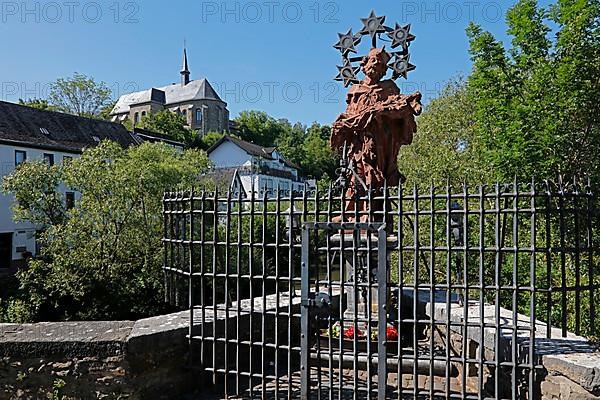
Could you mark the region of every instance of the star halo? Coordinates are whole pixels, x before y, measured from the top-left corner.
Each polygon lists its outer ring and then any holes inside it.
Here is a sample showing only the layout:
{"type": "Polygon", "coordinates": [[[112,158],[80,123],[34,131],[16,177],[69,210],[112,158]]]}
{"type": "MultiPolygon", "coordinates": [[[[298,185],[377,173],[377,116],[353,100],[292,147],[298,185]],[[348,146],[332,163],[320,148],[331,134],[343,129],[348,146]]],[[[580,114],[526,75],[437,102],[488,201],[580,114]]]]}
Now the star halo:
{"type": "Polygon", "coordinates": [[[352,28],[345,33],[338,33],[339,40],[333,47],[340,51],[342,58],[342,66],[337,65],[338,74],[335,78],[336,81],[342,81],[345,87],[360,81],[357,76],[360,72],[360,62],[363,58],[363,56],[350,57],[350,53],[357,53],[356,47],[360,44],[364,36],[370,36],[373,42],[373,47],[377,47],[377,40],[391,42],[391,49],[402,48],[397,51],[389,52],[392,57],[388,67],[392,72],[392,79],[395,80],[401,77],[407,79],[408,73],[416,69],[416,66],[410,63],[409,46],[417,37],[410,32],[411,28],[410,24],[402,26],[396,22],[394,28],[384,25],[386,18],[385,16],[377,16],[375,11],[371,11],[369,16],[361,19],[363,26],[359,32],[354,34],[352,28]],[[380,34],[385,34],[389,40],[384,39],[380,34]]]}

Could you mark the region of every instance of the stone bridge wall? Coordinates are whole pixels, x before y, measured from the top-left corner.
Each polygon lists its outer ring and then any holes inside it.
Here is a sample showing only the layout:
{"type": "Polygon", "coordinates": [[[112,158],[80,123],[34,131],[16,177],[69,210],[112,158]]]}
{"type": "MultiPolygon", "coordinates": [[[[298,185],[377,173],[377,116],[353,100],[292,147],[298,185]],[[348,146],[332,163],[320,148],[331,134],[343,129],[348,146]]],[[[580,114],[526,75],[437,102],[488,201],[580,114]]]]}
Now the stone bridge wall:
{"type": "MultiPolygon", "coordinates": [[[[189,347],[187,338],[189,311],[135,321],[42,323],[36,324],[0,324],[0,399],[47,399],[54,386],[62,381],[66,384],[60,393],[74,399],[179,399],[185,394],[200,389],[201,381],[186,368],[189,347]]],[[[600,353],[582,338],[571,335],[564,339],[536,339],[536,354],[546,371],[545,378],[540,384],[541,400],[587,400],[600,398],[600,353]]],[[[466,335],[457,327],[452,333],[454,345],[466,344],[473,353],[483,349],[487,357],[493,357],[494,332],[467,331],[466,335]],[[480,348],[481,337],[485,340],[480,348]]],[[[435,309],[436,319],[447,320],[437,303],[435,309]]],[[[463,314],[461,308],[452,306],[452,319],[463,314]]],[[[265,309],[275,309],[274,300],[268,297],[265,309]]],[[[260,312],[262,300],[254,299],[254,308],[260,312]]],[[[219,313],[217,320],[224,324],[225,317],[219,313]]],[[[468,313],[477,319],[476,308],[468,313]]],[[[293,306],[297,308],[299,299],[295,297],[293,306]]],[[[275,324],[265,323],[268,330],[275,324]]],[[[286,326],[279,324],[280,329],[288,330],[286,326]]],[[[212,318],[208,318],[205,323],[212,324],[212,318]]],[[[267,335],[276,335],[272,330],[267,335]]]]}

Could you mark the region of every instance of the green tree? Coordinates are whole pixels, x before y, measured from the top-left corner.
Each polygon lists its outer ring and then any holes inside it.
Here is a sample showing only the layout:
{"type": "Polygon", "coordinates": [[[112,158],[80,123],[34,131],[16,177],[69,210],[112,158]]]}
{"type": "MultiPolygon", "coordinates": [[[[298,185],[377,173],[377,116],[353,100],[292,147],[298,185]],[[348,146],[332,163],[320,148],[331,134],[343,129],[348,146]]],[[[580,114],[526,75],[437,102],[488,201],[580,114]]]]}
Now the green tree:
{"type": "Polygon", "coordinates": [[[306,136],[306,127],[299,123],[293,125],[285,120],[280,122],[286,126],[284,130],[276,140],[276,144],[279,152],[287,159],[300,166],[303,162],[305,158],[304,149],[303,147],[306,136]]]}
{"type": "Polygon", "coordinates": [[[286,130],[286,122],[278,121],[264,112],[254,111],[244,111],[240,112],[239,116],[234,120],[237,124],[239,135],[241,139],[250,142],[266,147],[274,146],[278,138],[283,136],[286,130]]]}
{"type": "MultiPolygon", "coordinates": [[[[180,152],[166,145],[146,143],[138,147],[123,149],[112,142],[105,142],[97,147],[85,150],[81,157],[57,169],[46,164],[24,163],[5,181],[3,191],[15,194],[20,219],[31,219],[41,215],[37,220],[49,222],[39,239],[42,245],[41,257],[30,261],[28,269],[19,272],[18,277],[20,283],[19,300],[12,308],[27,306],[23,313],[37,320],[88,319],[130,319],[151,315],[163,310],[163,275],[161,269],[161,236],[162,232],[161,201],[163,192],[170,189],[191,187],[209,163],[205,153],[195,150],[180,152]],[[66,210],[63,204],[56,204],[54,200],[60,197],[55,191],[48,190],[31,199],[25,194],[32,189],[22,183],[35,182],[43,168],[48,170],[43,176],[52,177],[58,175],[66,186],[82,194],[74,209],[66,210]],[[48,204],[54,204],[66,217],[61,221],[53,221],[38,210],[45,210],[48,204]]],[[[39,187],[48,187],[56,181],[45,177],[39,187]]]]}
{"type": "Polygon", "coordinates": [[[307,130],[301,153],[303,158],[300,164],[307,175],[320,180],[326,176],[326,180],[333,180],[335,176],[335,171],[339,164],[339,156],[332,149],[329,143],[332,129],[328,126],[324,126],[314,122],[307,130]]]}
{"type": "Polygon", "coordinates": [[[38,98],[34,98],[26,100],[20,99],[18,100],[18,104],[38,109],[42,110],[53,111],[58,111],[58,107],[55,106],[49,103],[47,100],[38,98]]]}
{"type": "Polygon", "coordinates": [[[12,174],[4,177],[2,184],[2,191],[14,193],[15,199],[12,208],[15,221],[29,221],[41,227],[63,223],[66,216],[63,197],[56,189],[63,179],[62,167],[58,165],[50,166],[40,161],[21,163],[12,174]]]}
{"type": "Polygon", "coordinates": [[[117,102],[116,100],[108,103],[101,109],[99,114],[98,117],[99,118],[103,120],[110,121],[112,117],[110,115],[115,106],[117,102]]]}
{"type": "Polygon", "coordinates": [[[474,117],[471,111],[471,105],[469,95],[465,81],[460,77],[449,82],[438,96],[429,103],[423,113],[418,119],[418,131],[411,145],[402,147],[400,151],[398,163],[400,172],[407,176],[407,185],[411,186],[416,184],[427,188],[432,182],[436,184],[444,184],[448,182],[455,185],[460,184],[464,181],[472,183],[482,183],[492,176],[488,163],[482,158],[482,146],[474,128],[474,117]]]}
{"type": "Polygon", "coordinates": [[[48,102],[59,110],[63,112],[80,116],[91,117],[97,117],[105,107],[111,103],[111,91],[108,87],[105,82],[96,82],[94,78],[82,74],[76,73],[72,77],[66,78],[59,78],[51,86],[48,102]]]}
{"type": "Polygon", "coordinates": [[[141,127],[148,130],[167,135],[173,138],[174,140],[182,142],[187,148],[198,148],[202,146],[201,135],[197,132],[187,127],[185,118],[181,115],[168,110],[162,110],[155,113],[148,114],[141,119],[141,127]]]}
{"type": "Polygon", "coordinates": [[[202,148],[206,149],[207,150],[208,149],[218,142],[224,135],[223,133],[215,132],[211,131],[202,137],[202,148]]]}
{"type": "Polygon", "coordinates": [[[600,33],[598,29],[600,17],[600,3],[594,0],[559,0],[547,9],[539,7],[535,0],[520,0],[507,13],[508,34],[512,37],[511,47],[507,50],[500,41],[477,25],[471,24],[467,30],[470,41],[470,51],[474,64],[473,71],[468,80],[470,100],[473,106],[476,133],[484,142],[484,154],[491,164],[499,179],[510,179],[514,176],[527,181],[531,176],[554,177],[560,174],[569,175],[589,174],[599,176],[598,162],[600,139],[598,120],[600,116],[600,33]],[[557,32],[553,39],[550,34],[553,25],[557,32]]]}

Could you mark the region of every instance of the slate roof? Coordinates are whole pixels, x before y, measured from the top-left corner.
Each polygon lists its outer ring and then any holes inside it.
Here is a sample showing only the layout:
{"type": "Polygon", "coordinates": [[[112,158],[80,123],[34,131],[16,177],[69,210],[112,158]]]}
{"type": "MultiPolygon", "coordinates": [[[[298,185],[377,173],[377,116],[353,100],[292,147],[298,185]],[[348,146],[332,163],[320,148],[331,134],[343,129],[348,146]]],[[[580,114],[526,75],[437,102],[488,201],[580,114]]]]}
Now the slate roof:
{"type": "Polygon", "coordinates": [[[0,101],[0,143],[78,153],[86,147],[96,146],[101,140],[110,140],[116,142],[125,147],[139,143],[137,139],[121,124],[62,113],[37,109],[12,103],[0,101]]]}
{"type": "Polygon", "coordinates": [[[154,88],[121,96],[111,113],[113,115],[117,114],[128,113],[131,105],[145,103],[157,98],[155,91],[164,92],[165,98],[165,106],[197,100],[214,100],[223,102],[206,78],[199,80],[194,80],[184,86],[179,83],[157,88],[154,88]]]}
{"type": "Polygon", "coordinates": [[[154,143],[157,142],[163,142],[175,146],[183,148],[185,146],[183,142],[176,141],[167,135],[160,133],[155,132],[140,128],[134,128],[134,136],[138,137],[141,142],[146,141],[154,143]]]}

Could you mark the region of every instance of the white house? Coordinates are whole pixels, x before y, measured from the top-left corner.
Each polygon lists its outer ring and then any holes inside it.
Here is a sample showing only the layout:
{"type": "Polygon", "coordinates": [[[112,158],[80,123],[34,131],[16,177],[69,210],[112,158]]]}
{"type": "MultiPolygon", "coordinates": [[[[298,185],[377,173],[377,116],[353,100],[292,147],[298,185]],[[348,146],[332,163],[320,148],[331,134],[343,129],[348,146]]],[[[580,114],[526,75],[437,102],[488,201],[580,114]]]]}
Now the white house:
{"type": "Polygon", "coordinates": [[[295,191],[299,192],[304,190],[305,184],[297,166],[279,154],[275,147],[264,147],[226,135],[206,151],[215,168],[214,174],[223,175],[222,171],[236,171],[225,175],[234,179],[229,186],[235,189],[236,181],[241,182],[245,194],[248,195],[252,192],[261,196],[266,188],[267,196],[275,196],[277,189],[284,192],[295,191]]]}
{"type": "MultiPolygon", "coordinates": [[[[182,148],[182,144],[148,131],[140,131],[130,132],[120,124],[99,120],[80,117],[62,113],[40,110],[16,104],[0,101],[0,181],[20,163],[33,160],[42,160],[51,164],[58,164],[80,156],[84,148],[94,146],[104,140],[114,141],[125,147],[139,144],[145,141],[161,141],[173,146],[182,148]]],[[[29,222],[14,223],[11,208],[14,196],[0,194],[0,274],[4,274],[24,265],[28,255],[37,255],[36,234],[38,227],[29,222]]],[[[78,194],[61,186],[67,206],[74,204],[78,194]]]]}

